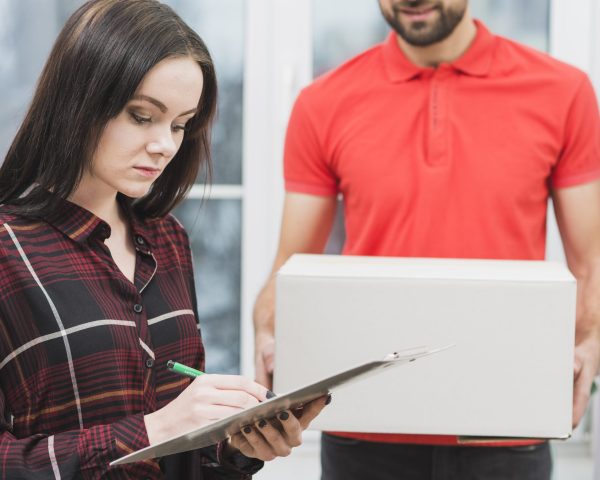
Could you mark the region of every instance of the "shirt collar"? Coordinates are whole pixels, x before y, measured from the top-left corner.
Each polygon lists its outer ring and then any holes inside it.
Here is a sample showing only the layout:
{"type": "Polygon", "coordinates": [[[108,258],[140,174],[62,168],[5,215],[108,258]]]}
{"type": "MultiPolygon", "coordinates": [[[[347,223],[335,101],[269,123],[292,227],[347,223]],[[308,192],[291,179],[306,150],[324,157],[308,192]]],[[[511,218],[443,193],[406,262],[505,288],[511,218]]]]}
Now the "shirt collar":
{"type": "MultiPolygon", "coordinates": [[[[42,219],[74,241],[81,243],[85,243],[91,236],[96,235],[103,240],[109,237],[111,232],[110,226],[103,220],[84,208],[74,203],[64,199],[56,199],[60,207],[53,213],[43,216],[42,219]]],[[[152,237],[149,229],[145,222],[139,219],[130,204],[130,201],[121,195],[118,195],[118,200],[126,215],[130,221],[133,235],[136,246],[145,245],[150,248],[152,244],[152,237]],[[139,236],[143,239],[143,243],[138,240],[139,236]]],[[[53,195],[48,192],[47,195],[53,195]]]]}
{"type": "MultiPolygon", "coordinates": [[[[475,20],[477,31],[475,39],[463,55],[449,65],[455,69],[467,75],[474,76],[487,76],[490,72],[494,55],[495,37],[481,21],[475,20]]],[[[408,59],[398,44],[396,33],[392,31],[383,45],[382,51],[385,68],[391,81],[396,83],[410,80],[419,76],[424,72],[432,69],[428,67],[421,67],[414,64],[408,59]]]]}

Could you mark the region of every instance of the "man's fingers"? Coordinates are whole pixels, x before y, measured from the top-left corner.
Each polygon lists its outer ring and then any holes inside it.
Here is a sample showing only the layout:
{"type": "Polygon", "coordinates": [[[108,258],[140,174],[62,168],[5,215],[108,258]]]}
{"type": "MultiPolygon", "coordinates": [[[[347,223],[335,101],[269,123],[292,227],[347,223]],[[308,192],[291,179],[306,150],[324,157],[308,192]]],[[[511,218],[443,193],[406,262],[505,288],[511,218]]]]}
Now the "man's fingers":
{"type": "Polygon", "coordinates": [[[594,378],[594,376],[587,372],[586,369],[582,369],[575,382],[573,396],[573,417],[572,421],[574,429],[578,425],[586,410],[590,398],[592,385],[594,378]]]}
{"type": "Polygon", "coordinates": [[[275,346],[274,341],[268,343],[263,349],[262,356],[266,371],[269,376],[272,376],[274,369],[274,362],[275,346]]]}
{"type": "Polygon", "coordinates": [[[272,374],[268,372],[262,358],[257,361],[255,367],[255,376],[256,382],[260,384],[268,389],[272,389],[272,374]]]}

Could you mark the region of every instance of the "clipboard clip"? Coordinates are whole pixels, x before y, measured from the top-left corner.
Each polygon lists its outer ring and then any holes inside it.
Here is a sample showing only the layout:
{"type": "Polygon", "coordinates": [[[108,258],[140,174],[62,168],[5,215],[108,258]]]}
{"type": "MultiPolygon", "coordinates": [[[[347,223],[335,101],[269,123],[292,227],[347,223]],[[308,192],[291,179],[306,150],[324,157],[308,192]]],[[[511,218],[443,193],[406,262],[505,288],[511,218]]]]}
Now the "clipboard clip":
{"type": "Polygon", "coordinates": [[[452,343],[439,348],[431,349],[425,346],[421,346],[397,351],[386,355],[383,359],[383,361],[390,362],[388,361],[403,360],[413,361],[420,357],[439,352],[453,347],[457,344],[452,343]]]}

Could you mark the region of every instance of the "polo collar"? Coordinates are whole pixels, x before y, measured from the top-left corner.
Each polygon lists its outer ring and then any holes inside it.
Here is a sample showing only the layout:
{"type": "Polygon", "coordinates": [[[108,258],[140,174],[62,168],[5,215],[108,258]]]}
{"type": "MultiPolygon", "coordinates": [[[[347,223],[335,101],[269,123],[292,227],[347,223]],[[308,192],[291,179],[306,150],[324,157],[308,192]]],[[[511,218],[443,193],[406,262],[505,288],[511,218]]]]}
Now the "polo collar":
{"type": "MultiPolygon", "coordinates": [[[[449,66],[467,75],[483,77],[489,75],[494,55],[496,38],[480,20],[474,20],[477,30],[476,36],[472,43],[464,54],[453,62],[449,66]]],[[[396,33],[391,31],[382,47],[383,61],[390,80],[395,83],[408,81],[421,75],[425,72],[434,70],[429,67],[421,67],[414,64],[408,59],[398,44],[396,33]]]]}

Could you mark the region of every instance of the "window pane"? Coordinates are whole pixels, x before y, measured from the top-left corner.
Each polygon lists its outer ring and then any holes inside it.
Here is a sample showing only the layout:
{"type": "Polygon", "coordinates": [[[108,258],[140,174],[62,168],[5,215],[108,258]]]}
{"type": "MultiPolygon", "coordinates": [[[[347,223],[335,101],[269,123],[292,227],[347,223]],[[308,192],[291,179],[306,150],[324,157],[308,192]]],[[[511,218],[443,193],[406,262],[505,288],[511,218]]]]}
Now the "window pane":
{"type": "MultiPolygon", "coordinates": [[[[200,2],[192,2],[188,0],[171,0],[167,2],[205,41],[215,61],[219,84],[219,114],[213,133],[214,183],[241,184],[242,115],[243,99],[243,51],[244,17],[243,0],[207,0],[200,2]]],[[[82,4],[84,0],[0,0],[0,97],[3,107],[0,113],[0,153],[3,157],[14,135],[32,95],[34,86],[58,32],[70,14],[82,4]]]]}
{"type": "Polygon", "coordinates": [[[213,373],[239,373],[240,353],[240,331],[239,326],[241,294],[240,290],[241,246],[241,200],[188,200],[175,210],[174,214],[184,225],[190,237],[194,259],[197,297],[201,329],[207,357],[207,371],[213,373]]]}
{"type": "MultiPolygon", "coordinates": [[[[207,370],[225,373],[239,372],[239,353],[241,201],[208,201],[204,203],[189,200],[176,211],[190,233],[195,256],[197,277],[196,283],[203,336],[207,349],[207,370]]],[[[57,34],[70,14],[82,4],[84,0],[0,0],[0,102],[0,153],[3,158],[31,99],[35,84],[57,34]]],[[[243,28],[243,0],[205,0],[198,2],[172,0],[168,2],[205,40],[215,59],[220,81],[220,118],[214,134],[215,182],[239,184],[241,180],[241,131],[243,28]]]]}
{"type": "Polygon", "coordinates": [[[474,17],[482,19],[493,32],[520,42],[541,50],[547,51],[549,42],[549,0],[480,0],[470,3],[474,17]]]}
{"type": "Polygon", "coordinates": [[[314,75],[317,76],[327,71],[384,39],[389,29],[381,14],[376,0],[367,1],[361,0],[333,0],[321,1],[313,0],[313,67],[314,75]]]}
{"type": "MultiPolygon", "coordinates": [[[[314,27],[313,32],[313,52],[315,76],[319,75],[384,39],[389,29],[380,12],[377,1],[349,0],[329,0],[325,2],[313,0],[314,27]]],[[[542,50],[547,50],[549,31],[549,0],[530,0],[526,2],[519,0],[478,0],[470,3],[474,17],[479,18],[495,33],[511,38],[542,50]]]]}
{"type": "Polygon", "coordinates": [[[4,158],[5,154],[24,115],[26,107],[30,101],[35,83],[61,25],[60,12],[55,1],[39,2],[32,0],[0,0],[0,100],[2,104],[0,111],[0,163],[4,158]]]}
{"type": "Polygon", "coordinates": [[[244,0],[205,0],[201,1],[179,0],[168,0],[164,2],[170,5],[205,41],[215,63],[218,80],[219,93],[217,121],[213,130],[212,148],[214,165],[213,184],[242,184],[242,136],[243,90],[244,16],[244,0]]]}

